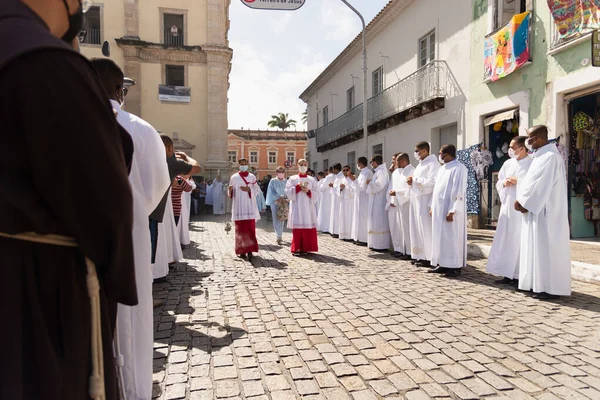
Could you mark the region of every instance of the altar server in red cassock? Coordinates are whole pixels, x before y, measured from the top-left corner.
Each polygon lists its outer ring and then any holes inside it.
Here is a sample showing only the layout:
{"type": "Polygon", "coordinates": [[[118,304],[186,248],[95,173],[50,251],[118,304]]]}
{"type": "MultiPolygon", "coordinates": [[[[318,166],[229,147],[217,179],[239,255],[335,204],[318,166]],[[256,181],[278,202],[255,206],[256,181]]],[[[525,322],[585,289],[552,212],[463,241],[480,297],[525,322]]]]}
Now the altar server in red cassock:
{"type": "Polygon", "coordinates": [[[253,252],[258,252],[258,245],[256,235],[255,223],[260,217],[255,198],[261,190],[254,175],[248,172],[248,161],[244,158],[240,158],[238,162],[239,166],[239,172],[231,176],[229,184],[229,195],[232,199],[232,219],[235,224],[235,252],[240,257],[246,257],[251,260],[253,252]]]}
{"type": "Polygon", "coordinates": [[[286,185],[286,194],[290,202],[290,208],[288,222],[288,228],[292,229],[293,236],[291,250],[294,255],[300,255],[305,253],[318,251],[317,232],[317,218],[315,206],[319,198],[318,182],[312,177],[307,175],[308,165],[305,159],[298,160],[299,174],[289,178],[286,185]]]}

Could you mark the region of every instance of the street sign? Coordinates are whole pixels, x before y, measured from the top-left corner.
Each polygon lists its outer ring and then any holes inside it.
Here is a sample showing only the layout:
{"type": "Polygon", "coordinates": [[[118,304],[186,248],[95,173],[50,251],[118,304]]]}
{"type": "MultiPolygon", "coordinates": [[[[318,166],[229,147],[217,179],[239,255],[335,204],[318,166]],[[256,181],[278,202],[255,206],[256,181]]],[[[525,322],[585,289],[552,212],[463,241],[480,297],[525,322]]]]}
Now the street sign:
{"type": "Polygon", "coordinates": [[[275,10],[287,10],[289,11],[296,10],[303,6],[306,0],[241,0],[242,3],[247,6],[254,9],[275,10]]]}
{"type": "Polygon", "coordinates": [[[600,67],[600,32],[599,30],[595,30],[592,34],[592,65],[595,67],[600,67]]]}
{"type": "Polygon", "coordinates": [[[292,167],[292,165],[291,161],[287,160],[286,160],[284,164],[285,168],[289,168],[288,169],[292,167]]]}

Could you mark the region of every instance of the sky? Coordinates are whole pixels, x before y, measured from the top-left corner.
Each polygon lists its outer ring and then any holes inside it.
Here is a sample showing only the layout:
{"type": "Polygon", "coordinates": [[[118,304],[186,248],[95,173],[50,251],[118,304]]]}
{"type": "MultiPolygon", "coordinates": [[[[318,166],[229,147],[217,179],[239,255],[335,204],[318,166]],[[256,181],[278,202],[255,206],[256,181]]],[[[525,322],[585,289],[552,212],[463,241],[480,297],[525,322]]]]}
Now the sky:
{"type": "MultiPolygon", "coordinates": [[[[289,113],[289,117],[298,121],[297,130],[303,130],[307,127],[300,120],[306,106],[298,97],[361,31],[362,27],[359,18],[340,0],[306,0],[304,6],[295,11],[251,10],[239,0],[231,0],[229,41],[233,52],[232,68],[230,79],[228,114],[229,129],[267,129],[271,115],[281,112],[289,113]]],[[[363,15],[367,24],[390,0],[349,0],[351,4],[363,15]]]]}

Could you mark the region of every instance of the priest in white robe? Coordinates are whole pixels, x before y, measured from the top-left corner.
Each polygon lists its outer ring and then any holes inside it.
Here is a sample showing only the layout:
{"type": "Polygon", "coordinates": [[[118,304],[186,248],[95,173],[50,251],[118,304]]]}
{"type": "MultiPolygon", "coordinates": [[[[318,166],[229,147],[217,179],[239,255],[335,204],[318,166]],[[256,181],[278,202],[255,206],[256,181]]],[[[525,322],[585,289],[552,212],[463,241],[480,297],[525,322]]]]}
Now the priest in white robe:
{"type": "Polygon", "coordinates": [[[368,185],[373,177],[373,173],[368,166],[368,161],[366,157],[359,157],[357,164],[357,168],[360,172],[358,177],[353,180],[352,187],[355,195],[354,198],[353,219],[352,230],[352,238],[356,245],[367,246],[368,236],[368,229],[363,222],[368,221],[369,209],[369,196],[366,192],[368,185]]]}
{"type": "Polygon", "coordinates": [[[212,183],[207,183],[206,191],[205,204],[205,205],[210,207],[211,209],[213,205],[213,197],[212,190],[213,192],[213,187],[212,183]]]}
{"type": "Polygon", "coordinates": [[[388,213],[393,250],[392,255],[397,258],[405,259],[410,259],[410,250],[409,213],[409,202],[410,188],[406,182],[406,177],[411,176],[414,169],[410,164],[407,153],[398,153],[393,156],[392,160],[393,168],[386,198],[386,209],[388,213]]]}
{"type": "Polygon", "coordinates": [[[569,296],[571,292],[571,265],[568,212],[566,173],[563,160],[555,145],[548,142],[548,131],[546,126],[535,126],[529,130],[526,145],[530,150],[535,150],[530,168],[519,185],[515,209],[523,213],[520,260],[519,290],[533,290],[535,297],[545,299],[557,296],[569,296]]]}
{"type": "Polygon", "coordinates": [[[225,196],[223,188],[223,184],[221,180],[221,176],[217,175],[213,182],[212,186],[212,190],[211,192],[212,196],[213,214],[216,215],[225,215],[225,196]]]}
{"type": "Polygon", "coordinates": [[[341,171],[342,167],[340,163],[336,163],[333,167],[334,172],[335,176],[335,180],[331,183],[329,185],[331,189],[332,198],[331,203],[331,209],[329,229],[329,233],[335,238],[339,238],[339,210],[341,206],[341,198],[335,194],[339,189],[340,182],[344,177],[341,171]]]}
{"type": "Polygon", "coordinates": [[[352,186],[353,182],[352,177],[351,167],[347,165],[342,168],[342,173],[344,177],[340,182],[336,195],[341,198],[341,203],[339,213],[339,225],[340,227],[339,238],[345,241],[352,241],[352,234],[354,199],[355,194],[352,186]]]}
{"type": "Polygon", "coordinates": [[[336,176],[333,172],[333,167],[330,167],[327,176],[319,182],[319,188],[321,195],[321,199],[319,203],[318,220],[318,231],[325,233],[330,233],[330,224],[332,205],[332,201],[333,195],[331,190],[336,176]]]}
{"type": "Polygon", "coordinates": [[[437,174],[431,201],[432,228],[432,252],[431,265],[437,267],[427,272],[443,274],[447,276],[459,276],[462,268],[466,266],[467,256],[467,237],[466,228],[467,224],[466,211],[466,196],[468,169],[456,159],[456,146],[449,144],[441,147],[438,157],[442,165],[437,174]]]}
{"type": "Polygon", "coordinates": [[[386,196],[389,183],[389,173],[381,155],[374,155],[371,160],[371,165],[374,170],[374,174],[372,180],[370,181],[366,192],[369,196],[369,212],[367,224],[368,232],[368,247],[375,251],[383,252],[389,250],[391,241],[388,217],[385,207],[386,203],[386,196]]]}
{"type": "MultiPolygon", "coordinates": [[[[192,192],[186,192],[182,192],[180,219],[177,227],[179,232],[180,242],[182,246],[187,246],[191,243],[189,229],[191,209],[193,204],[192,203],[192,192]]],[[[192,188],[192,190],[196,189],[196,183],[191,177],[187,177],[186,181],[192,188]]]]}
{"type": "Polygon", "coordinates": [[[287,227],[292,230],[292,239],[291,250],[292,254],[296,256],[318,251],[317,226],[318,222],[315,208],[315,204],[318,200],[320,193],[316,179],[307,175],[308,168],[308,164],[306,160],[300,159],[298,163],[299,174],[291,176],[287,181],[285,192],[287,197],[290,201],[287,227]]]}
{"type": "Polygon", "coordinates": [[[252,259],[253,253],[258,252],[259,248],[256,236],[256,221],[260,219],[260,214],[256,205],[256,197],[261,189],[258,184],[256,176],[248,171],[248,161],[244,158],[238,159],[239,171],[231,176],[228,189],[229,195],[232,199],[232,219],[235,225],[235,254],[242,258],[252,259]]]}
{"type": "Polygon", "coordinates": [[[486,270],[490,273],[503,277],[495,283],[510,284],[518,282],[519,276],[519,268],[520,242],[522,219],[522,214],[514,208],[520,182],[527,173],[533,159],[529,156],[525,147],[526,136],[521,136],[513,139],[510,144],[509,151],[510,160],[505,162],[499,172],[496,187],[501,205],[496,232],[488,258],[486,270]]]}
{"type": "Polygon", "coordinates": [[[440,168],[438,158],[434,155],[430,155],[430,147],[429,142],[418,142],[414,149],[414,158],[420,162],[415,169],[413,175],[407,178],[408,185],[411,186],[410,203],[410,234],[412,263],[418,266],[423,266],[427,267],[431,265],[432,249],[432,220],[429,211],[437,173],[440,168]]]}
{"type": "Polygon", "coordinates": [[[129,180],[132,189],[134,220],[132,235],[134,243],[135,270],[138,299],[138,305],[132,307],[118,304],[117,323],[115,338],[119,355],[123,357],[123,389],[129,400],[152,399],[153,347],[153,312],[151,254],[151,238],[148,226],[148,217],[161,201],[170,184],[170,180],[165,155],[165,148],[158,133],[150,124],[134,115],[124,111],[121,107],[125,99],[123,88],[124,75],[120,68],[111,60],[93,60],[96,68],[109,96],[112,107],[117,113],[117,121],[129,134],[133,140],[134,150],[129,180]]]}

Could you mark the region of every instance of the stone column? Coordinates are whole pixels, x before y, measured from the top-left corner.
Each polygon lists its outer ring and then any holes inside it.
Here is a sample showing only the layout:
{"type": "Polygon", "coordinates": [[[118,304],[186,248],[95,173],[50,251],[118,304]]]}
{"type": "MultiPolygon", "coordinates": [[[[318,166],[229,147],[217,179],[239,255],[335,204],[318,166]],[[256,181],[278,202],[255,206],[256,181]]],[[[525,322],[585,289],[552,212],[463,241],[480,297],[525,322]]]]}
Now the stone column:
{"type": "Polygon", "coordinates": [[[141,62],[137,59],[126,54],[125,55],[125,59],[124,72],[125,76],[136,81],[136,85],[129,88],[128,94],[127,94],[125,106],[126,111],[142,118],[141,99],[142,82],[141,71],[141,62]]]}
{"type": "Polygon", "coordinates": [[[124,38],[132,38],[139,39],[139,7],[138,0],[125,0],[124,6],[125,16],[125,31],[124,38]]]}

